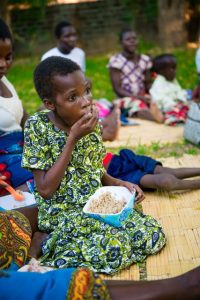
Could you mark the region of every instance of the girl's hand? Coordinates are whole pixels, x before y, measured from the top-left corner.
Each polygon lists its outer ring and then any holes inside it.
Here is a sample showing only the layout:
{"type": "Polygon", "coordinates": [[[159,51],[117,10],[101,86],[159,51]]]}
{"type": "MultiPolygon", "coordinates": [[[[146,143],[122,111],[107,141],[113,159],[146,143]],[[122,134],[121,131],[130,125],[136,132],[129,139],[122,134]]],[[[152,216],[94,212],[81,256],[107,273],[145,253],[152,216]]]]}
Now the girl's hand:
{"type": "Polygon", "coordinates": [[[84,136],[92,132],[96,126],[98,122],[98,110],[95,104],[93,104],[92,107],[91,111],[86,114],[78,121],[71,127],[70,134],[75,140],[78,140],[84,136]]]}
{"type": "Polygon", "coordinates": [[[145,196],[143,192],[138,185],[125,181],[120,180],[118,185],[123,186],[127,188],[132,193],[136,191],[136,195],[135,202],[137,204],[141,202],[145,199],[145,196]]]}

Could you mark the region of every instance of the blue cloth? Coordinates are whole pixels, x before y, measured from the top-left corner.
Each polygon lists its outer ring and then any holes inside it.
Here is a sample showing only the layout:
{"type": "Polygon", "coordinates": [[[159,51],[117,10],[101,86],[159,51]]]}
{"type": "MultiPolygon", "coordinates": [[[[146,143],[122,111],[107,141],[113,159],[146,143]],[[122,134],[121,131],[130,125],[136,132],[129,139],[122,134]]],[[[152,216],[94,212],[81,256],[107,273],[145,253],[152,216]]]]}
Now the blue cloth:
{"type": "Polygon", "coordinates": [[[144,175],[149,174],[153,174],[155,169],[156,165],[162,165],[160,162],[153,159],[147,156],[140,155],[136,155],[134,152],[128,149],[124,149],[119,152],[119,155],[114,155],[111,160],[110,164],[107,171],[108,174],[116,178],[134,183],[139,185],[141,179],[144,175]]]}
{"type": "Polygon", "coordinates": [[[0,272],[0,300],[22,300],[24,299],[33,300],[39,299],[37,300],[65,300],[68,288],[70,283],[71,277],[75,269],[71,268],[72,269],[66,269],[51,271],[43,274],[39,273],[19,272],[6,272],[4,271],[0,272]]]}
{"type": "Polygon", "coordinates": [[[7,133],[0,131],[0,173],[8,178],[7,182],[13,186],[15,188],[25,183],[29,180],[33,179],[33,176],[31,172],[26,170],[21,167],[22,154],[23,150],[23,133],[22,131],[18,131],[7,133]]]}

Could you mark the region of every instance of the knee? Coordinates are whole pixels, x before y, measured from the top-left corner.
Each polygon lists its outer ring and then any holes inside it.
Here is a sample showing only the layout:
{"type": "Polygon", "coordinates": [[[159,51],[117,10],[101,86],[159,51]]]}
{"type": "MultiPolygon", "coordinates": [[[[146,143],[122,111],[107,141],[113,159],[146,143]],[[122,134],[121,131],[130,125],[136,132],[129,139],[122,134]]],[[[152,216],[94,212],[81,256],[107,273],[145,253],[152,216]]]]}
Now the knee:
{"type": "Polygon", "coordinates": [[[169,191],[173,188],[174,182],[174,176],[173,176],[169,174],[159,174],[159,177],[157,181],[157,187],[161,189],[169,191]]]}

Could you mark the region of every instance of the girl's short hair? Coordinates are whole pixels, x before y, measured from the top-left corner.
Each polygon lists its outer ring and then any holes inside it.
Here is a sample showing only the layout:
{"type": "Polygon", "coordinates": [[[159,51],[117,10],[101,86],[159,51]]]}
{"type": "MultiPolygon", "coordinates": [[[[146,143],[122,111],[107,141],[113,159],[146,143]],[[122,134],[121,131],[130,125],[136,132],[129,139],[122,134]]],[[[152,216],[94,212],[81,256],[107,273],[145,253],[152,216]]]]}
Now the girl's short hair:
{"type": "Polygon", "coordinates": [[[71,60],[66,58],[56,56],[52,56],[40,62],[36,67],[34,71],[34,82],[35,88],[41,100],[47,99],[53,102],[55,101],[54,98],[55,95],[54,82],[53,80],[56,75],[63,75],[65,76],[76,71],[77,71],[81,70],[79,65],[71,60]]]}
{"type": "Polygon", "coordinates": [[[10,30],[8,26],[4,21],[4,20],[0,18],[0,38],[1,40],[10,39],[12,42],[12,36],[10,30]]]}
{"type": "Polygon", "coordinates": [[[176,63],[176,57],[172,54],[163,54],[156,56],[153,60],[153,64],[152,71],[158,73],[170,64],[169,63],[173,62],[172,61],[176,63]]]}

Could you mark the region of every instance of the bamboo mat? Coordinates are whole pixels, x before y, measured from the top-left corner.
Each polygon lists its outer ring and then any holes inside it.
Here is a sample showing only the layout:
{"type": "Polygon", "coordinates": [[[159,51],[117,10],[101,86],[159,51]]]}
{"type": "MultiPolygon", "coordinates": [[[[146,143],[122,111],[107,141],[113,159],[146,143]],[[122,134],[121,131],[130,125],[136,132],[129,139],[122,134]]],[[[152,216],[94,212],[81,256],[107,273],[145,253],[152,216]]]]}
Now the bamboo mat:
{"type": "Polygon", "coordinates": [[[167,143],[168,142],[172,143],[177,142],[181,140],[183,136],[183,126],[181,125],[173,127],[167,126],[163,124],[159,124],[145,120],[136,119],[136,122],[140,124],[137,126],[121,126],[119,132],[118,138],[112,142],[105,142],[106,147],[112,147],[114,148],[122,146],[124,147],[135,146],[139,144],[145,144],[149,145],[153,142],[167,143]]]}
{"type": "MultiPolygon", "coordinates": [[[[162,225],[167,238],[167,243],[164,249],[159,253],[157,255],[149,256],[143,264],[138,265],[134,265],[115,276],[105,276],[106,279],[125,280],[132,280],[145,279],[150,280],[167,278],[176,276],[192,269],[195,267],[200,265],[200,190],[195,191],[167,193],[169,192],[159,192],[146,193],[146,199],[144,200],[142,205],[144,213],[155,217],[162,225]]],[[[185,155],[181,158],[168,158],[164,160],[165,166],[182,167],[186,166],[195,167],[200,166],[200,156],[185,155]]]]}

